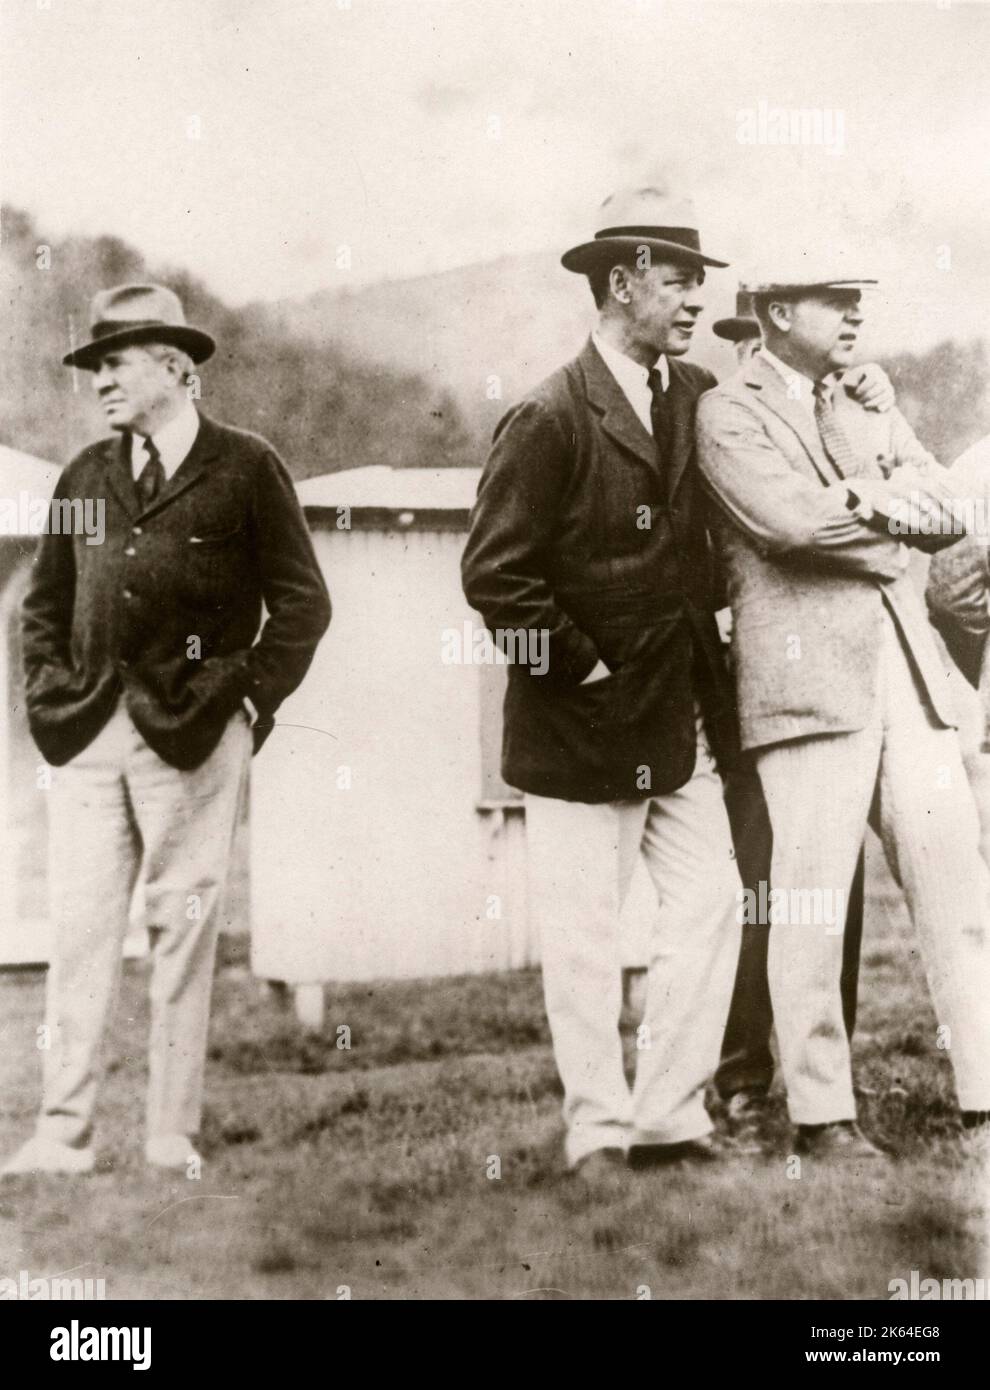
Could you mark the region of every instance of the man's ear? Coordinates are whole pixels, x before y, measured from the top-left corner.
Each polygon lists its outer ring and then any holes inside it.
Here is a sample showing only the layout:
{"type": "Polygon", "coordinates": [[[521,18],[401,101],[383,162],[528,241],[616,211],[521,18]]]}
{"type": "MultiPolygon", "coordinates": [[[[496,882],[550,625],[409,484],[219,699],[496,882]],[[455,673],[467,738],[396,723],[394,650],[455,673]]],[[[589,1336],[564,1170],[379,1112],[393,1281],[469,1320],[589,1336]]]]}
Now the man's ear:
{"type": "Polygon", "coordinates": [[[785,301],[771,301],[768,307],[769,316],[775,328],[782,332],[789,332],[791,325],[791,306],[785,301]]]}
{"type": "Polygon", "coordinates": [[[629,268],[619,265],[611,269],[609,277],[610,289],[614,298],[624,304],[630,303],[632,296],[631,283],[632,277],[629,268]]]}

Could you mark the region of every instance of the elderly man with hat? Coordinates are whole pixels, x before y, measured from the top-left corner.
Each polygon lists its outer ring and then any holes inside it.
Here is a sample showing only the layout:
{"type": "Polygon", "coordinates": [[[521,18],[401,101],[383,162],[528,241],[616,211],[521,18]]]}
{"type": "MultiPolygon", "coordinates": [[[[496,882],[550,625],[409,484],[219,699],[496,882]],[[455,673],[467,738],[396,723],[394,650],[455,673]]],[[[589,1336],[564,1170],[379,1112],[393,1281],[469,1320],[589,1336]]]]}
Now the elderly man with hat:
{"type": "Polygon", "coordinates": [[[217,423],[194,407],[188,379],[216,346],[207,332],[187,324],[178,297],[159,285],[124,285],[95,296],[91,340],[63,358],[65,364],[88,372],[114,435],[84,449],[61,474],[53,499],[96,499],[105,504],[105,542],[52,531],[42,536],[22,612],[28,719],[38,747],[51,768],[50,815],[53,938],[41,1113],[36,1131],[3,1172],[88,1172],[95,1162],[92,1140],[101,1048],[119,983],[123,941],[133,889],[141,883],[151,942],[151,1014],[145,1155],[149,1164],[194,1172],[219,908],[247,763],[272,729],[274,712],[302,679],[331,616],[329,601],[291,480],[273,448],[258,436],[217,423]]]}
{"type": "Polygon", "coordinates": [[[957,540],[950,475],[924,450],[898,411],[870,415],[834,378],[855,355],[867,282],[805,259],[801,269],[748,284],[765,345],[731,380],[705,395],[698,408],[699,466],[718,505],[733,617],[733,657],[743,748],[754,751],[774,834],[771,878],[778,901],[770,922],[768,972],[781,1060],[799,1151],[824,1159],[876,1160],[882,1154],[858,1128],[839,984],[843,946],[837,911],[846,903],[867,821],[877,826],[920,937],[941,1041],[952,1060],[964,1127],[983,1124],[990,1096],[990,876],[980,853],[978,815],[964,771],[944,669],[916,589],[905,571],[909,543],[930,550],[957,540]]]}
{"type": "Polygon", "coordinates": [[[602,205],[595,234],[563,255],[564,267],[587,277],[598,313],[596,329],[578,356],[529,393],[500,422],[480,485],[462,568],[465,593],[492,632],[541,633],[541,642],[514,646],[549,653],[548,669],[510,664],[504,716],[503,776],[525,793],[529,891],[539,928],[546,1007],[564,1093],[567,1162],[589,1178],[629,1162],[635,1167],[719,1156],[703,1097],[718,1057],[739,946],[739,883],[718,768],[730,765],[736,749],[733,702],[714,618],[716,596],[703,499],[693,460],[696,398],[715,382],[709,372],[683,362],[699,319],[706,268],[726,264],[702,252],[692,208],[651,186],[617,194],[602,205]],[[622,1000],[619,915],[637,857],[644,853],[659,900],[633,1089],[626,1082],[619,1027],[622,1000]]]}

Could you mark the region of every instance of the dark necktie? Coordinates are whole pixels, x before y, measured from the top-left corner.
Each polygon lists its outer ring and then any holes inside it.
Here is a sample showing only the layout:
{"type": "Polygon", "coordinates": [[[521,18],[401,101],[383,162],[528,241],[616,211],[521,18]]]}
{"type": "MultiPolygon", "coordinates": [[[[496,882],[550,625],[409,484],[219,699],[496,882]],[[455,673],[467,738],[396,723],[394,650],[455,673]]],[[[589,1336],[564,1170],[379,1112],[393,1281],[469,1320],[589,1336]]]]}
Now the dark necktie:
{"type": "Polygon", "coordinates": [[[147,459],[135,483],[137,498],[142,510],[149,508],[157,497],[165,482],[165,473],[159,452],[151,437],[145,437],[143,446],[147,455],[147,459]]]}
{"type": "Polygon", "coordinates": [[[824,381],[817,381],[814,385],[814,415],[823,447],[835,471],[840,479],[856,475],[859,470],[857,458],[845,434],[837,422],[832,402],[832,387],[824,381]]]}
{"type": "Polygon", "coordinates": [[[668,393],[664,388],[663,377],[656,367],[648,372],[648,384],[652,395],[651,412],[651,424],[661,463],[666,464],[668,460],[672,436],[672,428],[673,424],[671,407],[668,393]]]}

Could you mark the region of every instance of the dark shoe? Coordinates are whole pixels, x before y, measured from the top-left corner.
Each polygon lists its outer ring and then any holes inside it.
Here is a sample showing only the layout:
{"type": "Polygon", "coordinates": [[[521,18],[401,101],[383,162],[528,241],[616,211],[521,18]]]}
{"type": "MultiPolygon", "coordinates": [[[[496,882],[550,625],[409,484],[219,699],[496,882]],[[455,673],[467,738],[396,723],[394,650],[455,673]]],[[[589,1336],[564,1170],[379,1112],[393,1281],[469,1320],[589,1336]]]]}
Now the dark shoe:
{"type": "Polygon", "coordinates": [[[725,1156],[719,1144],[710,1134],[699,1138],[672,1144],[643,1144],[630,1146],[628,1157],[629,1168],[639,1171],[676,1164],[705,1164],[722,1160],[725,1156]]]}
{"type": "Polygon", "coordinates": [[[585,1181],[592,1182],[603,1179],[613,1179],[626,1168],[626,1154],[621,1148],[609,1147],[592,1151],[579,1160],[572,1170],[573,1175],[585,1181]]]}
{"type": "Polygon", "coordinates": [[[808,1126],[798,1126],[796,1152],[800,1154],[822,1159],[853,1160],[882,1160],[888,1158],[885,1153],[869,1141],[855,1121],[841,1121],[822,1125],[808,1126]]]}
{"type": "Polygon", "coordinates": [[[741,1155],[761,1155],[765,1149],[765,1133],[768,1105],[766,1094],[762,1092],[742,1091],[732,1096],[727,1104],[725,1120],[727,1145],[735,1153],[741,1155]]]}

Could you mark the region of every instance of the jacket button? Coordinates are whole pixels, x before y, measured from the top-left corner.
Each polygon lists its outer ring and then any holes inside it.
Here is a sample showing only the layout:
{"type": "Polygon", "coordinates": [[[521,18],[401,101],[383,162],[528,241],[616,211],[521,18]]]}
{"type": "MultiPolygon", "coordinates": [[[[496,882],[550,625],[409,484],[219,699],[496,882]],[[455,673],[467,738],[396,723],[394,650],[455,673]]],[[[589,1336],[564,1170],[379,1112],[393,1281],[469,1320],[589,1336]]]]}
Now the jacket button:
{"type": "Polygon", "coordinates": [[[118,663],[119,669],[124,670],[128,669],[130,664],[128,660],[124,659],[120,659],[118,663]]]}
{"type": "Polygon", "coordinates": [[[132,528],[132,534],[139,535],[143,534],[143,530],[141,526],[136,526],[132,528]]]}
{"type": "Polygon", "coordinates": [[[125,588],[122,592],[123,597],[128,600],[134,597],[133,593],[129,588],[125,588]]]}
{"type": "Polygon", "coordinates": [[[127,547],[124,552],[124,555],[128,557],[132,557],[136,555],[136,551],[134,547],[127,547]]]}

